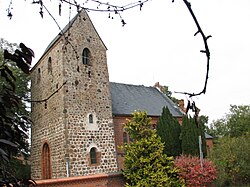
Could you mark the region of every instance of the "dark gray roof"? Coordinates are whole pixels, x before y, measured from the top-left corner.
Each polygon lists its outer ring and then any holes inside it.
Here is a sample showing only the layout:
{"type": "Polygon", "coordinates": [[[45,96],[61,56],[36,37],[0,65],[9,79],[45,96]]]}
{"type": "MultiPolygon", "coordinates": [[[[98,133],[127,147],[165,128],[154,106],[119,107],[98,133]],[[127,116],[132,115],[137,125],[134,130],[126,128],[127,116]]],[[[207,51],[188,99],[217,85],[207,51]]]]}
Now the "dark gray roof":
{"type": "Polygon", "coordinates": [[[166,105],[174,117],[183,116],[183,112],[174,103],[166,96],[160,92],[157,88],[153,87],[146,87],[142,85],[133,85],[117,83],[110,82],[110,86],[112,101],[112,111],[113,115],[131,115],[135,110],[140,111],[146,111],[149,116],[160,116],[162,112],[162,108],[166,105]]]}
{"type": "Polygon", "coordinates": [[[208,139],[213,139],[213,137],[205,132],[205,138],[208,139]]]}

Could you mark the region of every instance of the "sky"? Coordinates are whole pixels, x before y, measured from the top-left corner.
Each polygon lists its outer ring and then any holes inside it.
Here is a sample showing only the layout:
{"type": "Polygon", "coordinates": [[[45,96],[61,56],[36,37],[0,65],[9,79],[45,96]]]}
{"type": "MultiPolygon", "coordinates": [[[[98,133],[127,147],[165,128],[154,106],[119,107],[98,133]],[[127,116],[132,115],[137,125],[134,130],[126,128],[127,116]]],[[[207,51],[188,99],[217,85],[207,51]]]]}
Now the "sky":
{"type": "MultiPolygon", "coordinates": [[[[156,82],[168,86],[171,91],[196,93],[201,91],[204,86],[206,67],[206,56],[198,51],[205,49],[200,35],[193,37],[197,29],[192,18],[182,0],[175,0],[174,4],[171,0],[152,0],[144,4],[141,11],[138,7],[125,11],[121,15],[127,25],[122,26],[120,19],[116,14],[112,20],[107,13],[99,12],[89,12],[90,17],[97,31],[108,49],[107,54],[110,81],[138,85],[153,86],[156,82]]],[[[196,106],[201,110],[200,114],[209,116],[209,121],[223,118],[229,111],[230,105],[250,105],[250,85],[250,20],[250,0],[190,0],[192,7],[205,35],[213,35],[208,41],[211,57],[208,83],[206,94],[191,98],[196,102],[196,106]]],[[[0,37],[14,43],[23,43],[34,50],[36,56],[33,61],[33,65],[37,62],[50,42],[59,32],[58,26],[45,10],[43,20],[39,14],[40,6],[31,4],[31,0],[12,0],[12,12],[13,16],[11,21],[7,16],[8,1],[0,1],[0,37]]],[[[62,29],[76,13],[75,9],[68,10],[68,4],[62,3],[62,16],[58,15],[58,1],[43,0],[46,6],[62,29]]],[[[172,93],[177,98],[187,101],[188,97],[182,94],[172,93]]],[[[129,0],[125,2],[134,2],[129,0]]]]}

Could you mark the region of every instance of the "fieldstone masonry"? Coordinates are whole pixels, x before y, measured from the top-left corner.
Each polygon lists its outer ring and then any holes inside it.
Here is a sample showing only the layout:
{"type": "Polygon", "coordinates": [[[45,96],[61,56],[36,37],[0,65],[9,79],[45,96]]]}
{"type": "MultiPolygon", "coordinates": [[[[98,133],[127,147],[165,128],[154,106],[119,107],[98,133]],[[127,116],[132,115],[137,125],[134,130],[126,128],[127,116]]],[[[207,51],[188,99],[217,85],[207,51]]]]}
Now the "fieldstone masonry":
{"type": "Polygon", "coordinates": [[[116,154],[111,104],[111,97],[109,87],[109,78],[106,55],[106,48],[96,31],[91,21],[85,11],[81,11],[64,30],[64,34],[59,36],[53,40],[42,57],[33,68],[31,74],[32,85],[31,92],[33,101],[38,101],[32,103],[32,118],[33,122],[32,129],[31,166],[33,179],[52,178],[61,178],[69,176],[77,176],[101,173],[112,173],[118,170],[116,154]],[[93,165],[90,161],[90,148],[95,147],[98,162],[93,165]],[[88,64],[84,64],[82,58],[82,53],[85,48],[89,49],[88,64]],[[45,102],[38,102],[49,97],[51,97],[45,102]],[[45,143],[48,147],[44,148],[45,143]]]}

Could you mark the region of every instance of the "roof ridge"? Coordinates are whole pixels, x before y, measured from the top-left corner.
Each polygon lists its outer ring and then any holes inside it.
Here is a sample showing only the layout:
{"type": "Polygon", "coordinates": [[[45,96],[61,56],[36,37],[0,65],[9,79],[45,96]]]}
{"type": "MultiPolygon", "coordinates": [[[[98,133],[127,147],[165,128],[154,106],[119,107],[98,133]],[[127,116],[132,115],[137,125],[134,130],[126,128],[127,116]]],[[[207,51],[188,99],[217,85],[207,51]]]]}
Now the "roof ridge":
{"type": "Polygon", "coordinates": [[[135,86],[139,86],[148,88],[152,88],[150,87],[155,88],[152,86],[138,85],[130,83],[124,83],[114,82],[110,81],[111,84],[118,84],[122,85],[135,86]]]}

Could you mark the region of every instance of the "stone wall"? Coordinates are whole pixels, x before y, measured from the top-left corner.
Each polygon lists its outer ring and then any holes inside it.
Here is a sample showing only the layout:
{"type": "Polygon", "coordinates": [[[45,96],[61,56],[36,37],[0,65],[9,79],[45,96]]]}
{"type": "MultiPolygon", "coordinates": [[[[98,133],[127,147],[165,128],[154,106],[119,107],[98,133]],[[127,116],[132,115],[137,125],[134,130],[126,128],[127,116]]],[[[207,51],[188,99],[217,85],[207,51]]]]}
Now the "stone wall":
{"type": "MultiPolygon", "coordinates": [[[[58,171],[52,173],[52,178],[63,177],[66,175],[65,168],[65,159],[64,161],[65,150],[63,149],[65,146],[65,137],[64,124],[65,116],[63,112],[64,108],[63,106],[64,94],[64,90],[62,89],[58,90],[58,88],[62,85],[64,80],[63,75],[63,71],[62,56],[59,52],[60,46],[51,49],[53,52],[47,55],[43,56],[39,63],[33,69],[31,74],[32,88],[31,86],[32,100],[35,101],[39,101],[43,100],[47,98],[57,90],[58,92],[46,102],[32,102],[32,132],[31,147],[32,145],[31,154],[32,178],[37,179],[42,178],[42,148],[44,143],[47,142],[50,147],[50,151],[51,159],[53,162],[51,170],[54,171],[58,171]],[[49,59],[52,59],[52,70],[50,73],[48,66],[49,59]]],[[[57,43],[62,45],[62,40],[57,43]]]]}

